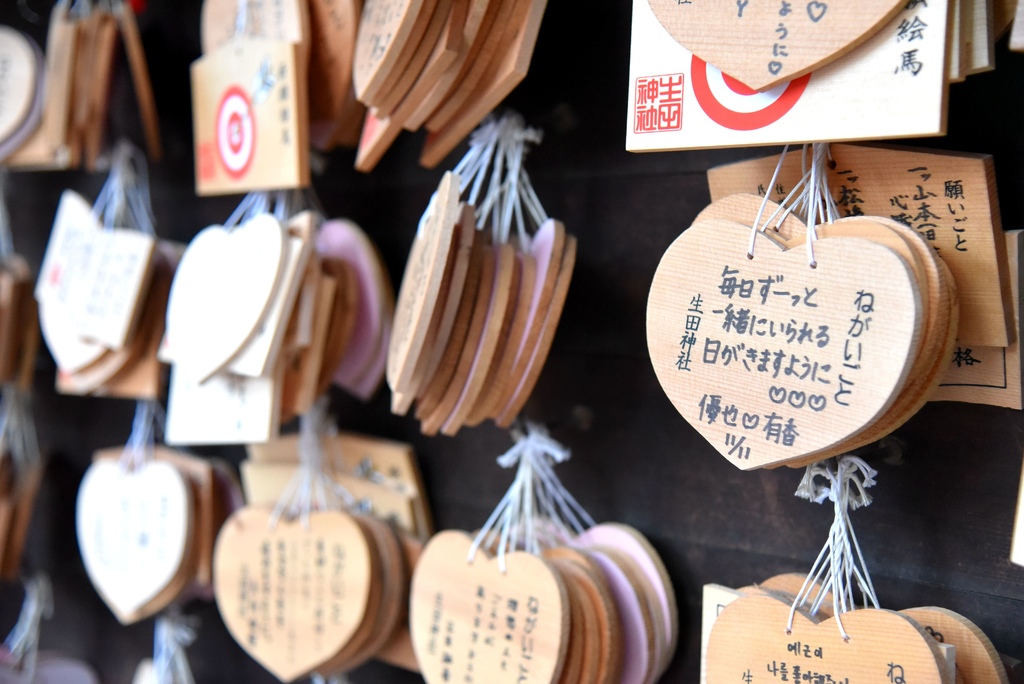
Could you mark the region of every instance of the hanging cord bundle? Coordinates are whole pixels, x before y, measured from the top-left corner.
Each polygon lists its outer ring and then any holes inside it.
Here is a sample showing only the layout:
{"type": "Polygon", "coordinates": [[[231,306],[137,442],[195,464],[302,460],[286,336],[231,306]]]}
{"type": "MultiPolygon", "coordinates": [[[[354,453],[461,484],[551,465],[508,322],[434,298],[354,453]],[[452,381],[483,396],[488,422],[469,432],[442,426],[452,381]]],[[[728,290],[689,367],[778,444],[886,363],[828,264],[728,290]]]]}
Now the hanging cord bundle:
{"type": "Polygon", "coordinates": [[[224,228],[229,229],[243,224],[261,214],[272,214],[279,222],[284,223],[293,216],[305,210],[312,210],[320,217],[325,216],[321,203],[313,190],[309,188],[288,190],[251,192],[245,195],[237,207],[224,224],[224,228]]]}
{"type": "MultiPolygon", "coordinates": [[[[807,160],[809,146],[803,146],[802,164],[803,175],[771,215],[762,223],[768,204],[770,192],[766,192],[752,227],[748,247],[748,258],[753,259],[755,242],[758,232],[765,232],[773,223],[777,232],[779,228],[791,214],[803,220],[807,227],[807,237],[806,244],[809,267],[816,268],[817,264],[814,254],[814,243],[817,239],[816,227],[821,224],[834,222],[840,218],[837,206],[829,190],[826,170],[831,159],[829,143],[815,143],[810,146],[811,156],[810,167],[807,160]]],[[[783,149],[768,188],[774,188],[784,164],[789,148],[789,144],[783,149]]]]}
{"type": "Polygon", "coordinates": [[[38,651],[40,627],[43,618],[49,619],[52,615],[53,605],[51,584],[47,576],[42,572],[24,583],[25,594],[19,618],[14,627],[0,647],[0,666],[15,671],[24,682],[34,682],[38,651]]]}
{"type": "Polygon", "coordinates": [[[153,670],[157,684],[195,684],[185,649],[196,640],[196,619],[183,616],[177,609],[173,609],[156,620],[154,635],[154,647],[153,670]]]}
{"type": "Polygon", "coordinates": [[[796,610],[809,603],[810,613],[815,615],[827,594],[831,593],[834,616],[841,635],[845,641],[851,640],[842,623],[842,615],[856,608],[854,593],[855,587],[861,592],[865,606],[879,607],[877,597],[849,515],[850,511],[869,505],[872,500],[866,489],[874,485],[877,472],[859,457],[847,455],[808,466],[795,495],[816,503],[833,502],[834,518],[827,540],[791,607],[787,631],[791,632],[796,610]],[[816,594],[811,596],[815,586],[819,587],[816,594]]]}
{"type": "Polygon", "coordinates": [[[564,543],[595,524],[592,519],[562,484],[554,472],[554,464],[566,462],[571,454],[570,450],[551,438],[544,426],[527,421],[524,429],[514,430],[515,444],[496,461],[504,468],[517,468],[514,480],[503,498],[474,540],[467,560],[472,563],[479,548],[496,548],[499,565],[502,572],[506,571],[505,556],[511,551],[521,549],[533,554],[539,554],[543,547],[564,543]]]}
{"type": "Polygon", "coordinates": [[[273,529],[282,518],[289,520],[300,519],[304,527],[309,527],[309,517],[311,512],[354,508],[357,503],[356,498],[345,488],[335,482],[330,476],[323,448],[323,436],[334,433],[335,427],[328,420],[328,400],[326,396],[319,399],[308,413],[301,416],[298,448],[300,465],[280,497],[271,514],[270,524],[273,529]]]}
{"type": "Polygon", "coordinates": [[[158,428],[162,429],[163,421],[163,411],[158,402],[151,400],[137,401],[135,416],[133,422],[132,430],[119,460],[119,465],[123,472],[131,472],[140,468],[146,463],[153,460],[158,428]]]}
{"type": "Polygon", "coordinates": [[[530,246],[530,233],[527,226],[527,217],[535,228],[548,219],[523,164],[529,145],[539,144],[543,137],[542,131],[526,126],[523,117],[515,112],[510,111],[497,118],[491,115],[470,135],[470,148],[454,169],[461,179],[460,192],[476,209],[478,230],[490,226],[495,243],[508,243],[514,219],[519,247],[526,252],[530,246]]]}
{"type": "Polygon", "coordinates": [[[122,140],[117,145],[112,155],[109,175],[93,206],[93,213],[107,231],[116,228],[125,228],[139,231],[149,235],[155,235],[155,220],[152,208],[146,159],[143,152],[127,141],[122,140]]]}

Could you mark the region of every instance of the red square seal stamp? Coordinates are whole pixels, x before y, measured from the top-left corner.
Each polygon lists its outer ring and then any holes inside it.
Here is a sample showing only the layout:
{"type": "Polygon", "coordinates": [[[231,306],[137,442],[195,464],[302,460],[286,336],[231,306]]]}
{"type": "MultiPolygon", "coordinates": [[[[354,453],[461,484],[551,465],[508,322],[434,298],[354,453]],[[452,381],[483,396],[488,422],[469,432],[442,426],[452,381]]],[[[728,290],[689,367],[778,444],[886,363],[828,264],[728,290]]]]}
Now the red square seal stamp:
{"type": "Polygon", "coordinates": [[[682,116],[684,73],[670,74],[636,78],[635,90],[634,132],[638,134],[682,130],[682,116]]]}

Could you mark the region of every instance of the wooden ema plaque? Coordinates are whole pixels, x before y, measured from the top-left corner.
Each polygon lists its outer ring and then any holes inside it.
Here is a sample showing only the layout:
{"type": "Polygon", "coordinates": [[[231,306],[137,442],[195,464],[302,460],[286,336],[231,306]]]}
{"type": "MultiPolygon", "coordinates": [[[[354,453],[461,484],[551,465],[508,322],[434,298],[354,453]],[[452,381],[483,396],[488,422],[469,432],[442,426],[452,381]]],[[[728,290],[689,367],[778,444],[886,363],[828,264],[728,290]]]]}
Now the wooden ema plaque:
{"type": "Polygon", "coordinates": [[[1014,315],[1016,338],[1008,347],[957,344],[947,361],[940,383],[931,397],[930,401],[954,401],[985,404],[1020,410],[1024,407],[1024,397],[1022,393],[1021,321],[1020,294],[1021,245],[1024,238],[1024,230],[1005,231],[1012,298],[1011,311],[1014,315]]]}
{"type": "MultiPolygon", "coordinates": [[[[857,49],[817,70],[761,93],[737,81],[680,45],[659,21],[649,2],[635,2],[633,8],[626,130],[626,150],[633,151],[681,150],[821,141],[858,140],[940,135],[945,134],[947,85],[946,55],[949,0],[931,0],[925,3],[901,3],[901,10],[857,49]]],[[[793,3],[794,12],[807,8],[793,3]]],[[[839,5],[828,2],[830,12],[839,5]]]]}
{"type": "Polygon", "coordinates": [[[898,681],[933,684],[954,684],[942,662],[944,658],[937,642],[912,619],[895,612],[873,609],[856,610],[845,614],[842,619],[850,638],[845,642],[832,618],[818,623],[798,610],[790,633],[786,628],[791,607],[779,597],[767,595],[753,595],[737,599],[724,608],[716,620],[709,639],[707,655],[707,682],[717,684],[721,682],[776,682],[785,677],[794,681],[828,681],[857,683],[898,681]]]}
{"type": "Polygon", "coordinates": [[[748,228],[719,219],[694,224],[664,254],[652,283],[647,312],[648,347],[658,380],[679,412],[732,463],[744,470],[798,460],[828,449],[871,424],[889,408],[907,377],[920,335],[921,301],[917,284],[901,257],[885,246],[859,238],[834,238],[815,242],[818,268],[811,269],[804,249],[782,251],[767,238],[759,239],[754,260],[747,259],[748,228]]]}
{"type": "Polygon", "coordinates": [[[297,188],[309,185],[308,140],[307,66],[296,43],[241,37],[192,64],[193,122],[195,134],[196,190],[200,196],[238,193],[259,190],[297,188]]]}
{"type": "Polygon", "coordinates": [[[570,624],[569,598],[562,577],[545,559],[522,552],[511,553],[506,558],[507,572],[500,571],[497,559],[488,558],[485,550],[480,550],[471,564],[466,558],[473,541],[463,532],[446,531],[435,536],[424,549],[414,573],[410,605],[410,630],[415,651],[424,679],[430,684],[469,679],[480,682],[512,681],[547,684],[557,682],[567,650],[570,624]]]}
{"type": "MultiPolygon", "coordinates": [[[[885,216],[912,228],[934,246],[955,278],[960,300],[959,342],[966,344],[1005,347],[1015,339],[1010,282],[991,155],[943,152],[894,146],[833,144],[830,148],[835,164],[829,171],[829,184],[841,215],[885,216]]],[[[801,177],[801,154],[793,153],[788,156],[774,188],[766,188],[777,165],[778,156],[741,162],[709,169],[708,176],[712,201],[737,193],[765,194],[779,202],[801,177]]]]}
{"type": "Polygon", "coordinates": [[[755,90],[763,91],[803,75],[842,56],[867,39],[906,5],[903,1],[875,0],[854,4],[816,1],[805,3],[753,3],[679,2],[675,0],[649,0],[654,14],[672,37],[698,57],[755,90]]]}
{"type": "Polygon", "coordinates": [[[236,641],[254,658],[284,682],[296,680],[331,660],[349,641],[364,622],[374,570],[369,544],[361,528],[351,516],[338,512],[312,513],[307,529],[298,521],[282,521],[270,527],[270,508],[245,508],[235,513],[224,525],[215,548],[214,580],[219,611],[236,641]]]}

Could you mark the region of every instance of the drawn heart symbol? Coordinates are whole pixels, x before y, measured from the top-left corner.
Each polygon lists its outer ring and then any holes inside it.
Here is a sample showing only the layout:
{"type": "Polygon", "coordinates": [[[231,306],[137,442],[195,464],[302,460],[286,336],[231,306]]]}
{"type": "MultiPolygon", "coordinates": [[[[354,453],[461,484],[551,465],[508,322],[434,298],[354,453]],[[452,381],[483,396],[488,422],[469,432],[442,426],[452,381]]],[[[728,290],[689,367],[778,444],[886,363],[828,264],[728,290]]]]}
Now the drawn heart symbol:
{"type": "Polygon", "coordinates": [[[809,1],[803,9],[798,2],[780,4],[764,2],[680,2],[676,0],[648,0],[654,15],[678,43],[704,61],[715,66],[744,85],[757,91],[763,91],[812,71],[844,55],[871,36],[906,6],[906,2],[895,0],[865,0],[856,4],[809,1]]]}
{"type": "Polygon", "coordinates": [[[189,578],[190,573],[180,571],[188,555],[193,530],[192,499],[189,486],[176,468],[164,462],[151,462],[132,472],[124,472],[115,460],[104,460],[93,463],[86,472],[79,490],[76,513],[77,536],[86,572],[97,591],[120,621],[127,623],[143,617],[139,612],[154,613],[171,602],[189,578]],[[159,596],[161,605],[154,605],[154,600],[159,596]]]}
{"type": "Polygon", "coordinates": [[[560,575],[542,558],[523,552],[515,552],[506,556],[507,572],[502,572],[497,561],[480,550],[471,564],[467,560],[473,541],[461,531],[444,531],[433,537],[425,547],[415,569],[410,598],[410,629],[414,650],[423,676],[428,684],[462,680],[469,673],[477,682],[517,681],[532,684],[549,684],[558,680],[567,649],[570,624],[568,595],[560,575]]]}
{"type": "Polygon", "coordinates": [[[807,10],[808,15],[813,22],[819,22],[825,14],[828,9],[828,5],[817,1],[808,3],[807,10]]]}
{"type": "Polygon", "coordinates": [[[759,239],[754,260],[746,258],[750,229],[729,221],[715,220],[695,224],[672,243],[659,264],[648,299],[647,330],[649,352],[660,383],[678,411],[726,457],[743,470],[804,458],[838,443],[883,416],[905,382],[916,350],[922,318],[918,286],[902,258],[888,247],[861,238],[834,238],[815,242],[817,269],[809,268],[805,250],[783,251],[768,240],[759,239]],[[795,392],[816,398],[799,408],[787,400],[795,392]]]}
{"type": "Polygon", "coordinates": [[[263,214],[232,230],[213,225],[199,232],[187,246],[176,271],[167,306],[165,354],[192,377],[207,378],[227,365],[251,338],[260,324],[277,287],[285,256],[285,234],[277,220],[269,215],[263,214]]]}
{"type": "Polygon", "coordinates": [[[247,507],[235,512],[220,531],[214,554],[214,585],[218,608],[230,633],[249,655],[285,683],[311,673],[343,649],[364,621],[372,580],[370,546],[357,522],[342,512],[316,512],[309,515],[308,526],[299,521],[280,521],[272,530],[269,524],[271,511],[267,508],[247,507]]]}
{"type": "Polygon", "coordinates": [[[807,673],[818,673],[814,677],[831,676],[833,681],[868,682],[886,682],[903,681],[918,684],[953,684],[944,680],[938,643],[910,618],[895,612],[873,609],[856,610],[842,615],[842,623],[850,638],[848,642],[843,639],[833,617],[817,623],[799,612],[795,616],[792,632],[787,634],[790,606],[775,596],[761,594],[739,598],[725,608],[714,623],[707,649],[707,682],[740,682],[747,671],[763,673],[774,666],[780,674],[785,668],[795,682],[807,673]],[[800,644],[797,654],[791,645],[800,644]]]}

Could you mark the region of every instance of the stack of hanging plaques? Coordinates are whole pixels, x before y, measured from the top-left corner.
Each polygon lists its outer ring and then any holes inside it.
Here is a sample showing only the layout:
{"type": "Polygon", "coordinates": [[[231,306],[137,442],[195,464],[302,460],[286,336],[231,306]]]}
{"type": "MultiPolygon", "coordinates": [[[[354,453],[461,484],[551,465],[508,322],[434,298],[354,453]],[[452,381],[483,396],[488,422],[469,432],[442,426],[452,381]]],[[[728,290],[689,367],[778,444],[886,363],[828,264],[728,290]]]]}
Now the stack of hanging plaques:
{"type": "Polygon", "coordinates": [[[467,673],[497,683],[527,681],[534,684],[653,683],[663,675],[674,655],[679,631],[675,593],[660,557],[641,533],[625,525],[603,524],[592,527],[570,543],[545,549],[539,556],[519,550],[496,558],[483,548],[469,561],[474,540],[462,531],[446,531],[436,535],[425,547],[414,572],[410,605],[410,628],[413,646],[427,684],[463,679],[467,673]]]}
{"type": "Polygon", "coordinates": [[[104,229],[95,210],[82,197],[71,191],[63,192],[35,289],[43,337],[58,367],[57,388],[62,393],[82,395],[103,395],[155,400],[162,392],[163,373],[155,352],[163,333],[167,295],[180,252],[178,246],[158,241],[152,234],[125,228],[104,229]]]}
{"type": "Polygon", "coordinates": [[[109,8],[78,5],[73,10],[68,3],[58,3],[51,9],[45,56],[33,44],[38,66],[33,71],[39,83],[36,98],[32,108],[35,124],[23,130],[23,134],[0,147],[0,157],[11,167],[31,169],[67,169],[82,166],[91,171],[96,169],[103,152],[119,41],[123,43],[150,159],[157,162],[162,155],[158,117],[146,59],[134,13],[129,2],[116,2],[109,8]]]}
{"type": "MultiPolygon", "coordinates": [[[[172,443],[262,443],[277,437],[280,425],[308,411],[333,382],[365,401],[371,398],[382,383],[395,300],[386,270],[374,244],[356,224],[343,220],[323,221],[313,211],[302,211],[283,222],[259,206],[259,193],[244,200],[242,225],[227,229],[215,225],[200,232],[187,249],[173,283],[167,311],[167,333],[160,348],[161,358],[173,363],[169,409],[168,441],[172,443]],[[209,343],[212,330],[217,330],[217,344],[209,343]]],[[[288,214],[288,198],[280,197],[283,214],[288,214]]]]}
{"type": "Polygon", "coordinates": [[[97,452],[81,483],[76,506],[76,524],[79,546],[86,572],[102,599],[122,624],[130,624],[161,611],[173,602],[199,598],[209,599],[213,578],[213,545],[219,528],[241,499],[236,476],[228,464],[205,459],[157,446],[152,459],[128,471],[118,463],[124,449],[114,448],[97,452]]]}
{"type": "Polygon", "coordinates": [[[420,546],[377,517],[325,510],[312,512],[302,519],[273,521],[271,507],[249,506],[235,513],[223,527],[216,542],[214,576],[217,605],[229,631],[243,649],[280,680],[288,683],[317,672],[325,676],[353,669],[379,654],[405,628],[411,568],[420,546]],[[252,592],[251,577],[263,576],[277,606],[273,612],[263,611],[252,592]],[[310,581],[323,591],[309,591],[310,581]],[[263,573],[269,562],[275,572],[263,573]]]}
{"type": "Polygon", "coordinates": [[[486,233],[475,230],[476,219],[473,206],[459,203],[459,175],[448,172],[443,178],[421,222],[410,254],[398,299],[387,370],[394,412],[405,414],[414,402],[423,433],[454,435],[463,425],[476,425],[491,417],[502,428],[511,425],[530,396],[549,353],[575,267],[576,241],[558,221],[548,219],[533,237],[528,251],[518,251],[510,244],[490,244],[486,233]]]}
{"type": "Polygon", "coordinates": [[[356,168],[366,172],[373,168],[403,129],[414,131],[423,127],[430,131],[419,162],[428,169],[436,166],[522,81],[528,71],[547,0],[406,0],[396,3],[385,0],[368,0],[364,6],[354,58],[354,81],[357,98],[369,107],[358,148],[356,168]]]}
{"type": "MultiPolygon", "coordinates": [[[[940,674],[942,682],[1009,684],[1007,669],[992,643],[980,628],[967,618],[947,609],[933,606],[904,609],[897,612],[874,610],[876,623],[886,619],[899,631],[909,622],[927,639],[923,644],[939,657],[931,672],[940,674]]],[[[718,681],[708,675],[710,670],[721,675],[722,663],[709,670],[709,655],[722,661],[722,653],[735,645],[736,616],[730,611],[726,623],[720,629],[717,624],[727,607],[748,597],[761,597],[753,609],[746,605],[742,610],[757,616],[750,624],[771,632],[770,613],[785,615],[808,579],[799,572],[773,576],[758,584],[736,589],[710,584],[703,588],[701,682],[718,681]],[[716,635],[715,651],[708,653],[713,633],[719,629],[723,632],[716,635]]],[[[823,642],[793,636],[782,641],[785,647],[773,655],[774,675],[779,678],[784,672],[795,680],[798,672],[823,672],[835,655],[826,652],[823,642]]],[[[800,608],[801,625],[829,622],[824,635],[829,642],[838,639],[838,632],[831,623],[834,613],[832,596],[831,592],[824,594],[820,605],[812,614],[810,605],[800,608]]],[[[909,661],[896,661],[891,648],[906,649],[908,644],[889,641],[886,645],[886,658],[909,671],[909,661]]],[[[817,596],[819,585],[810,584],[810,595],[817,596]]],[[[904,675],[908,682],[911,672],[905,671],[904,675]]],[[[781,624],[785,626],[787,618],[783,616],[781,624]]],[[[865,658],[865,651],[857,654],[865,658]]]]}
{"type": "Polygon", "coordinates": [[[650,356],[659,382],[679,412],[727,459],[742,469],[781,465],[799,466],[848,452],[879,439],[899,427],[921,407],[937,383],[956,338],[958,307],[956,287],[944,263],[918,234],[905,225],[884,217],[851,217],[815,227],[818,239],[813,241],[814,266],[809,262],[806,226],[772,202],[755,196],[730,196],[711,204],[667,250],[655,274],[648,301],[647,333],[650,356]],[[752,259],[747,257],[753,224],[759,219],[764,232],[757,235],[752,259]]]}

